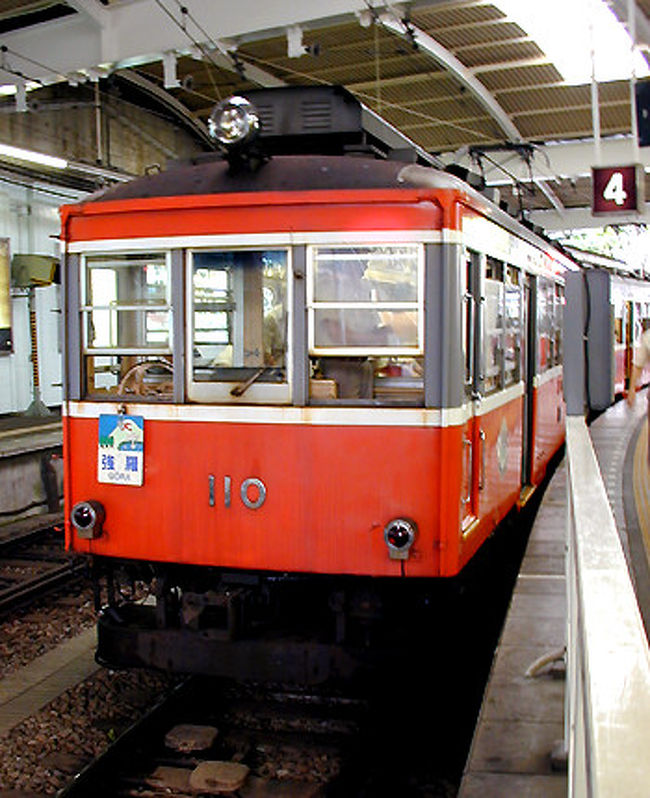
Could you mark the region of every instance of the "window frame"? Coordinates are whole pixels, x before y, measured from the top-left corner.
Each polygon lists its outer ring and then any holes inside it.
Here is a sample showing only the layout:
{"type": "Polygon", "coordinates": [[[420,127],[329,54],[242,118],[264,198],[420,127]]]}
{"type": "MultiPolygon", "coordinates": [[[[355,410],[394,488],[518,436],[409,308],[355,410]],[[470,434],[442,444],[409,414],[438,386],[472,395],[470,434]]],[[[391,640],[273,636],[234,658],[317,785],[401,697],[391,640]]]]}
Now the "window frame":
{"type": "Polygon", "coordinates": [[[309,357],[423,357],[425,349],[425,329],[424,306],[425,276],[425,246],[423,242],[403,241],[376,241],[358,242],[340,244],[329,242],[315,243],[307,246],[306,275],[307,353],[309,357]],[[416,255],[416,284],[417,298],[414,302],[386,301],[320,301],[314,299],[314,285],[315,267],[318,249],[338,250],[391,248],[412,248],[416,255]],[[315,314],[318,309],[394,311],[415,311],[417,315],[417,346],[315,346],[315,314]]]}
{"type": "Polygon", "coordinates": [[[185,377],[186,383],[186,400],[203,404],[251,405],[256,404],[290,405],[292,401],[293,371],[293,292],[294,288],[293,255],[293,247],[289,241],[281,243],[274,241],[267,244],[261,243],[241,246],[233,245],[223,245],[218,242],[203,246],[187,247],[184,252],[185,263],[186,331],[185,347],[186,351],[185,377]],[[193,275],[195,253],[218,252],[255,252],[262,251],[281,251],[286,253],[286,289],[287,339],[285,361],[286,380],[281,383],[270,383],[256,382],[250,385],[242,396],[232,396],[231,391],[238,383],[233,381],[211,382],[194,380],[193,354],[195,330],[195,309],[193,275]]]}
{"type": "Polygon", "coordinates": [[[81,356],[156,356],[173,355],[174,341],[174,310],[172,296],[172,265],[171,249],[138,251],[137,249],[115,251],[109,250],[82,254],[80,261],[80,294],[79,315],[81,326],[81,356]],[[167,275],[165,304],[149,305],[128,304],[122,305],[92,305],[88,304],[89,294],[88,275],[89,271],[88,262],[100,258],[119,260],[121,258],[138,256],[140,255],[163,256],[167,275]],[[144,314],[146,327],[146,313],[153,311],[166,311],[169,315],[169,326],[168,347],[124,346],[94,347],[89,345],[89,316],[95,310],[105,310],[118,312],[131,312],[144,314]]]}
{"type": "Polygon", "coordinates": [[[505,332],[506,328],[505,311],[505,276],[506,264],[501,259],[488,255],[484,263],[482,279],[482,300],[483,308],[481,330],[481,370],[482,392],[486,396],[495,394],[505,389],[505,332]],[[501,325],[488,330],[488,282],[499,286],[496,308],[496,319],[501,319],[501,325]],[[488,368],[487,347],[492,340],[497,342],[495,362],[493,366],[493,371],[489,376],[487,372],[488,368]],[[488,277],[489,268],[496,268],[499,277],[488,277]],[[488,380],[494,380],[493,384],[488,385],[488,380]]]}
{"type": "Polygon", "coordinates": [[[503,352],[504,388],[508,388],[521,383],[523,371],[523,361],[522,357],[524,333],[523,327],[524,317],[524,293],[523,289],[524,273],[520,267],[505,262],[504,267],[504,337],[503,352]],[[511,324],[512,318],[508,313],[508,292],[518,294],[518,323],[514,332],[511,324]],[[508,369],[508,353],[510,348],[508,344],[508,337],[513,334],[515,345],[513,351],[513,367],[508,369]],[[517,276],[517,282],[511,279],[512,274],[517,276]]]}
{"type": "MultiPolygon", "coordinates": [[[[68,366],[69,372],[67,376],[71,396],[75,394],[81,399],[93,401],[128,401],[166,403],[178,400],[182,393],[179,387],[179,376],[177,344],[178,325],[183,323],[183,313],[179,312],[174,281],[174,250],[167,247],[151,246],[140,248],[135,240],[132,246],[115,248],[109,246],[93,248],[70,255],[75,266],[75,288],[71,290],[70,309],[75,308],[76,321],[74,334],[69,327],[70,340],[78,342],[78,370],[74,377],[72,363],[68,366]],[[107,262],[133,259],[148,258],[159,260],[166,270],[165,301],[154,305],[131,303],[113,306],[90,304],[89,261],[101,259],[107,262]],[[107,346],[97,347],[89,345],[89,320],[94,310],[137,313],[142,314],[146,336],[146,313],[161,310],[168,314],[168,340],[166,346],[107,346]],[[169,366],[172,389],[161,394],[122,392],[117,390],[126,375],[122,373],[114,388],[104,388],[89,384],[91,371],[96,374],[98,358],[111,358],[115,359],[132,358],[140,360],[130,367],[147,363],[154,367],[158,364],[169,366]]],[[[112,373],[114,367],[107,363],[112,373]]]]}

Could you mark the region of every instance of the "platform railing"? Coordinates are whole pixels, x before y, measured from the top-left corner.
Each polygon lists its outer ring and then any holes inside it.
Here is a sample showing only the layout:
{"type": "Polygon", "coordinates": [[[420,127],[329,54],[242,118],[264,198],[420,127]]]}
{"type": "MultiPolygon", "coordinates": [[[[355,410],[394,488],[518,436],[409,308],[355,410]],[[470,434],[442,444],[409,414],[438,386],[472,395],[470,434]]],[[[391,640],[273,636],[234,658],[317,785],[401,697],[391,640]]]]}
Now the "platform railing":
{"type": "Polygon", "coordinates": [[[587,427],[581,416],[567,418],[566,458],[568,481],[567,523],[568,527],[567,583],[568,601],[567,660],[567,686],[565,702],[565,739],[569,760],[568,795],[572,798],[628,798],[650,794],[650,662],[648,644],[621,544],[587,427]]]}

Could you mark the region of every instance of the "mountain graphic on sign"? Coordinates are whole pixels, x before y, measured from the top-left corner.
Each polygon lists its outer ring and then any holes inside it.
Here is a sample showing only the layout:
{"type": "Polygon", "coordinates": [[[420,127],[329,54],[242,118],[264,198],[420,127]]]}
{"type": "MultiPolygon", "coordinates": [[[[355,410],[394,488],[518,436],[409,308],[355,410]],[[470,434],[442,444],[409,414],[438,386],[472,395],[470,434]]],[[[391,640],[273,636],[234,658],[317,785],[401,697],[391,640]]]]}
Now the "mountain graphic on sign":
{"type": "Polygon", "coordinates": [[[100,446],[107,446],[117,450],[142,451],[143,447],[144,430],[134,421],[130,419],[125,419],[121,423],[117,423],[113,430],[107,435],[100,438],[100,446]]]}

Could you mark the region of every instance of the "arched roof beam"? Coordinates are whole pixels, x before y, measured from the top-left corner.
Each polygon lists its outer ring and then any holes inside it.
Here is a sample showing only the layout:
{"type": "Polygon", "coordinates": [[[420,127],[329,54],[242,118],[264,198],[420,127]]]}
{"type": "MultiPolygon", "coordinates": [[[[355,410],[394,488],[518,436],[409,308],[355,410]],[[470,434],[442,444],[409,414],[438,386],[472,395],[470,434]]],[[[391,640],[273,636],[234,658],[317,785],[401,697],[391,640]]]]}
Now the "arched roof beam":
{"type": "Polygon", "coordinates": [[[432,58],[469,90],[475,98],[497,123],[505,134],[506,138],[514,142],[521,142],[523,139],[519,131],[509,116],[483,84],[475,77],[471,71],[450,52],[428,34],[411,23],[406,24],[392,14],[382,14],[379,19],[382,25],[396,34],[410,41],[432,58]]]}
{"type": "Polygon", "coordinates": [[[172,94],[133,70],[119,70],[114,74],[124,81],[133,85],[143,92],[156,99],[161,105],[169,110],[209,148],[214,149],[214,141],[210,136],[206,125],[198,119],[178,100],[172,94]]]}
{"type": "MultiPolygon", "coordinates": [[[[469,90],[479,103],[497,123],[510,141],[522,143],[523,139],[517,127],[495,98],[465,65],[431,36],[411,23],[399,19],[392,13],[380,15],[379,20],[383,26],[408,40],[430,56],[469,90]]],[[[564,209],[560,200],[543,179],[537,178],[533,181],[546,197],[556,211],[561,214],[564,209]]]]}

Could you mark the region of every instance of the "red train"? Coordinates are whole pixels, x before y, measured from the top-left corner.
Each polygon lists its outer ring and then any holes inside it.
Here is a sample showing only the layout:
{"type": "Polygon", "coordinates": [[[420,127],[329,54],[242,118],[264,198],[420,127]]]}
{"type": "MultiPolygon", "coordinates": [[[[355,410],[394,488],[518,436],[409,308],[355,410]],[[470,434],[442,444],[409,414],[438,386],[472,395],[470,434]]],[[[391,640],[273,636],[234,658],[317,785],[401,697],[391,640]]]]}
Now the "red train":
{"type": "Polygon", "coordinates": [[[364,127],[364,109],[342,89],[320,87],[253,92],[217,108],[210,124],[227,149],[227,157],[199,159],[106,191],[62,210],[67,344],[64,433],[67,546],[92,555],[96,579],[108,585],[107,605],[99,618],[99,660],[114,665],[147,665],[175,670],[317,679],[350,666],[377,618],[413,607],[434,580],[459,574],[503,517],[541,482],[549,460],[563,442],[562,329],[565,272],[576,264],[457,177],[423,163],[423,154],[396,152],[395,135],[364,127]],[[124,585],[137,579],[149,598],[132,601],[124,585]]]}

